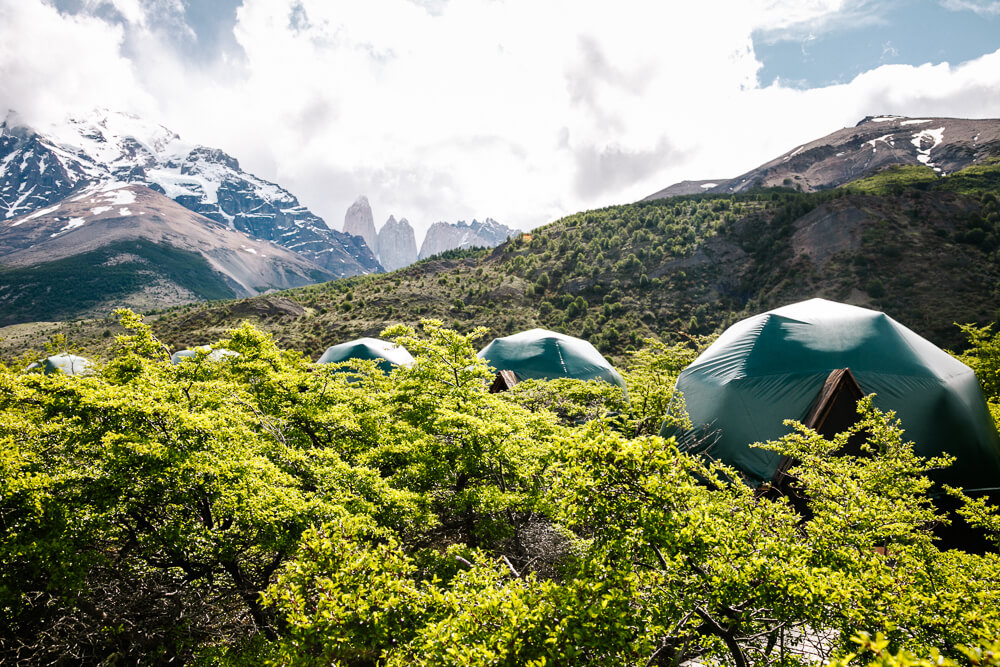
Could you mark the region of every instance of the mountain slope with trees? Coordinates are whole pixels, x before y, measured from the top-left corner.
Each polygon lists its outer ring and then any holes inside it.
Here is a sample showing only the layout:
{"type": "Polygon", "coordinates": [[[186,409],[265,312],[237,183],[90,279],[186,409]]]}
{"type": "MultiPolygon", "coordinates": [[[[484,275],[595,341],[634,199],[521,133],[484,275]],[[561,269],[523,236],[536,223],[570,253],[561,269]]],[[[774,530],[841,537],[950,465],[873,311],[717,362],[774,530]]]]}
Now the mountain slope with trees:
{"type": "MultiPolygon", "coordinates": [[[[483,325],[496,337],[533,327],[550,328],[589,339],[607,354],[622,355],[647,337],[691,336],[716,332],[741,317],[806,298],[821,297],[882,310],[941,346],[957,346],[964,342],[955,322],[985,324],[997,321],[1000,174],[998,159],[979,155],[977,163],[944,177],[926,165],[890,167],[837,188],[810,193],[780,187],[735,194],[698,194],[661,199],[573,214],[490,250],[450,251],[386,275],[360,276],[235,302],[187,305],[154,314],[152,325],[165,342],[177,348],[210,341],[248,317],[282,344],[316,358],[327,346],[361,336],[376,336],[387,326],[433,316],[460,330],[483,325]]],[[[69,333],[74,340],[97,353],[106,346],[116,326],[110,319],[55,326],[49,333],[69,333]]],[[[18,335],[0,343],[7,354],[17,354],[44,341],[18,335]]]]}
{"type": "Polygon", "coordinates": [[[925,473],[950,461],[915,457],[902,425],[861,400],[858,425],[828,440],[802,426],[764,447],[795,459],[798,500],[758,493],[733,469],[686,454],[655,434],[667,416],[677,375],[707,335],[747,313],[816,295],[879,308],[937,343],[965,348],[997,416],[1000,335],[990,328],[997,316],[1000,163],[976,164],[945,178],[924,165],[887,169],[838,189],[812,193],[784,189],[671,198],[574,214],[489,251],[453,251],[386,275],[362,276],[247,299],[181,306],[150,315],[62,324],[48,348],[80,343],[100,357],[91,376],[26,373],[25,340],[7,348],[0,379],[0,662],[340,665],[672,665],[685,664],[953,667],[1000,665],[1000,512],[983,499],[931,486],[925,473]],[[488,393],[492,371],[475,354],[487,339],[536,325],[585,336],[619,361],[629,393],[603,383],[527,381],[502,394],[488,393]],[[384,374],[371,362],[318,366],[311,362],[326,346],[365,334],[381,334],[412,351],[417,363],[384,374]],[[937,540],[935,529],[953,519],[927,493],[944,494],[990,542],[980,554],[937,540]],[[169,352],[203,342],[237,353],[218,357],[203,349],[189,361],[171,365],[169,352]]]}
{"type": "Polygon", "coordinates": [[[745,315],[815,296],[880,309],[942,346],[960,345],[963,337],[953,322],[994,323],[1000,276],[1000,218],[997,207],[1000,164],[991,163],[941,178],[925,167],[895,168],[835,190],[814,193],[768,190],[738,195],[699,195],[610,207],[569,216],[489,251],[447,253],[388,275],[359,277],[282,292],[282,297],[303,307],[301,314],[270,307],[274,294],[245,302],[183,307],[161,314],[152,325],[172,346],[207,340],[255,312],[254,321],[284,344],[316,357],[328,345],[364,335],[376,335],[388,325],[435,317],[461,330],[484,325],[496,337],[539,326],[588,338],[604,352],[616,355],[637,347],[642,338],[712,334],[745,315]]]}

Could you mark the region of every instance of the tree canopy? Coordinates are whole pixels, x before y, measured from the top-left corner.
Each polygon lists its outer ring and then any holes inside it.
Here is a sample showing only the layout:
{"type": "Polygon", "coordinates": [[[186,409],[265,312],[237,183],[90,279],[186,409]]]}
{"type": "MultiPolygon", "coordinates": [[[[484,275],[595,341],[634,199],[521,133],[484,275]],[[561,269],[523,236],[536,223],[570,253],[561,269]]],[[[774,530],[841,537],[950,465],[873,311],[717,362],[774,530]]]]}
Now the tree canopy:
{"type": "MultiPolygon", "coordinates": [[[[830,440],[800,426],[784,439],[760,445],[799,461],[791,471],[806,507],[753,491],[733,469],[685,453],[657,435],[679,370],[694,357],[692,346],[649,343],[623,370],[629,393],[597,381],[526,382],[501,395],[487,392],[492,370],[474,354],[485,331],[456,332],[435,321],[387,329],[382,336],[407,347],[417,362],[384,373],[369,359],[317,366],[247,323],[214,344],[238,354],[171,365],[168,350],[136,314],[120,313],[127,332],[92,376],[26,374],[16,365],[0,368],[0,660],[31,662],[364,665],[675,665],[690,660],[738,665],[792,665],[831,660],[836,665],[1000,665],[1000,554],[961,552],[935,538],[933,528],[948,518],[928,500],[926,472],[949,462],[916,457],[898,420],[861,401],[857,427],[830,440]],[[865,443],[855,457],[836,454],[856,431],[865,443]]],[[[978,498],[963,505],[968,519],[988,532],[1000,529],[995,507],[978,498]]]]}

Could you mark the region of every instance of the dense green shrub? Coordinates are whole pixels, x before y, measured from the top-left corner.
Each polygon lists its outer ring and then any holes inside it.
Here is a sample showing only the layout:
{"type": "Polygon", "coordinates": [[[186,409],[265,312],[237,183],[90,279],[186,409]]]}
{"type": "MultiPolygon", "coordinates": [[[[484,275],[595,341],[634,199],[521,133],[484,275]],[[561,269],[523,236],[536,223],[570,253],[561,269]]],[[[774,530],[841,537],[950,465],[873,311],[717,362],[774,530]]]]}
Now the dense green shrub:
{"type": "MultiPolygon", "coordinates": [[[[474,354],[482,329],[464,335],[427,320],[419,330],[398,324],[383,333],[413,352],[417,364],[383,374],[372,361],[317,367],[246,323],[216,344],[239,354],[170,365],[166,348],[137,316],[123,312],[127,329],[96,376],[46,376],[0,367],[0,657],[4,662],[137,663],[177,661],[238,664],[446,665],[677,664],[688,660],[743,665],[834,659],[838,665],[932,659],[939,665],[989,664],[1000,629],[1000,557],[946,550],[930,531],[941,518],[927,500],[926,470],[947,463],[916,458],[897,422],[862,401],[858,428],[829,440],[805,428],[765,447],[791,457],[810,521],[785,499],[763,496],[740,481],[736,471],[685,454],[654,434],[672,402],[675,376],[696,352],[693,346],[649,344],[624,368],[629,397],[611,385],[574,381],[524,383],[504,395],[488,393],[493,372],[474,354]],[[854,432],[865,441],[859,456],[836,456],[854,432]]],[[[992,333],[970,329],[977,364],[992,367],[992,333]]],[[[1000,530],[996,510],[979,500],[964,509],[975,524],[1000,530]]]]}

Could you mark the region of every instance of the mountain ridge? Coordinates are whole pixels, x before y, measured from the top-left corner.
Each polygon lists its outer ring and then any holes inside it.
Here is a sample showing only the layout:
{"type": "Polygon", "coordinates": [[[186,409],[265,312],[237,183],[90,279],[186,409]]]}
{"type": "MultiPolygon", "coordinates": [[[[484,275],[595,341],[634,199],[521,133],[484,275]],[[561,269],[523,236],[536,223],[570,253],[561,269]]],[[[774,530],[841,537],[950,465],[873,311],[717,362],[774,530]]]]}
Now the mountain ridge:
{"type": "MultiPolygon", "coordinates": [[[[112,263],[119,267],[113,272],[122,279],[123,264],[134,267],[134,289],[121,289],[114,293],[126,303],[142,303],[147,308],[174,305],[188,299],[244,297],[336,278],[333,274],[302,256],[272,242],[256,238],[200,215],[145,186],[116,183],[87,187],[51,206],[4,222],[0,228],[0,303],[5,307],[0,319],[5,325],[44,309],[53,291],[78,292],[70,279],[58,283],[45,280],[46,274],[61,275],[54,267],[65,267],[71,259],[81,282],[90,281],[112,263]],[[135,242],[144,248],[159,247],[154,253],[184,254],[184,263],[198,265],[199,280],[224,286],[205,291],[182,277],[179,283],[153,262],[147,261],[126,250],[116,254],[107,248],[135,242]],[[89,254],[102,259],[89,270],[80,258],[89,254]],[[25,291],[31,285],[36,285],[36,294],[25,291]]],[[[91,306],[81,306],[80,315],[95,312],[91,306]]],[[[68,305],[65,313],[74,316],[68,305]]]]}
{"type": "Polygon", "coordinates": [[[696,184],[706,194],[733,194],[763,187],[787,187],[807,192],[832,188],[875,173],[884,168],[894,165],[927,166],[941,174],[953,173],[1000,153],[1000,119],[966,119],[941,117],[867,116],[854,126],[840,129],[820,138],[795,147],[775,158],[739,176],[715,181],[683,181],[645,197],[643,201],[686,194],[696,194],[690,190],[690,184],[696,184]]]}
{"type": "Polygon", "coordinates": [[[9,114],[0,127],[0,202],[7,220],[50,206],[86,186],[106,182],[136,183],[157,191],[190,210],[231,228],[277,243],[301,255],[337,277],[381,270],[370,249],[353,237],[333,229],[305,207],[288,190],[241,170],[238,160],[219,149],[185,143],[171,130],[133,115],[105,110],[97,110],[38,131],[20,124],[18,116],[9,114]]]}
{"type": "Polygon", "coordinates": [[[497,246],[520,233],[519,230],[509,228],[493,219],[488,217],[482,222],[475,219],[469,224],[462,220],[455,223],[437,222],[431,225],[424,237],[418,255],[418,259],[425,259],[451,250],[481,247],[490,248],[497,246]]]}
{"type": "MultiPolygon", "coordinates": [[[[990,143],[974,164],[943,176],[927,164],[893,164],[839,187],[806,192],[787,187],[755,188],[735,193],[697,193],[579,212],[515,237],[492,249],[454,249],[386,275],[359,276],[234,302],[177,307],[156,315],[153,328],[166,344],[180,347],[224,336],[226,331],[248,317],[283,345],[317,357],[328,345],[363,336],[377,336],[386,326],[432,318],[463,331],[482,325],[498,336],[540,326],[588,339],[604,353],[618,358],[641,345],[642,339],[687,340],[720,331],[739,318],[816,296],[881,310],[942,347],[962,346],[964,338],[954,322],[989,324],[1000,320],[995,297],[1000,291],[1000,150],[990,143]]],[[[107,320],[92,323],[99,330],[112,330],[114,325],[107,320]]],[[[924,151],[938,167],[933,148],[924,151]]],[[[99,350],[103,338],[90,337],[99,350]]]]}

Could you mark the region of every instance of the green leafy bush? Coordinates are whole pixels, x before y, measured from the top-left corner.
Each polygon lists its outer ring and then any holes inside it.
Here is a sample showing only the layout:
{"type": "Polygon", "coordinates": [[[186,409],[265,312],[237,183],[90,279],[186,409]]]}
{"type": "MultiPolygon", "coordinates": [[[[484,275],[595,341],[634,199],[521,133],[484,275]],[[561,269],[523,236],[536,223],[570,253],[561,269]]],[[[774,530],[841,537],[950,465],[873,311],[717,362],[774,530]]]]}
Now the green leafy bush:
{"type": "MultiPolygon", "coordinates": [[[[943,519],[928,500],[926,471],[948,462],[916,458],[897,421],[861,401],[859,426],[829,440],[799,425],[788,437],[761,446],[799,461],[790,471],[804,507],[745,486],[733,469],[679,452],[672,442],[653,435],[675,397],[672,382],[698,346],[649,344],[625,368],[629,399],[611,385],[571,381],[524,383],[507,394],[489,394],[490,370],[474,353],[483,329],[461,334],[434,321],[390,327],[383,335],[409,348],[417,363],[384,374],[371,360],[317,367],[248,323],[232,329],[216,344],[238,354],[169,364],[168,350],[140,318],[126,310],[111,356],[94,376],[43,376],[0,366],[0,660],[5,662],[410,665],[725,664],[994,664],[1000,627],[1000,560],[996,552],[970,554],[936,543],[931,527],[943,519]],[[858,456],[838,455],[851,437],[865,441],[858,456]]],[[[972,523],[997,532],[998,508],[965,499],[963,510],[972,523]]],[[[992,334],[971,329],[985,368],[992,334]]]]}

